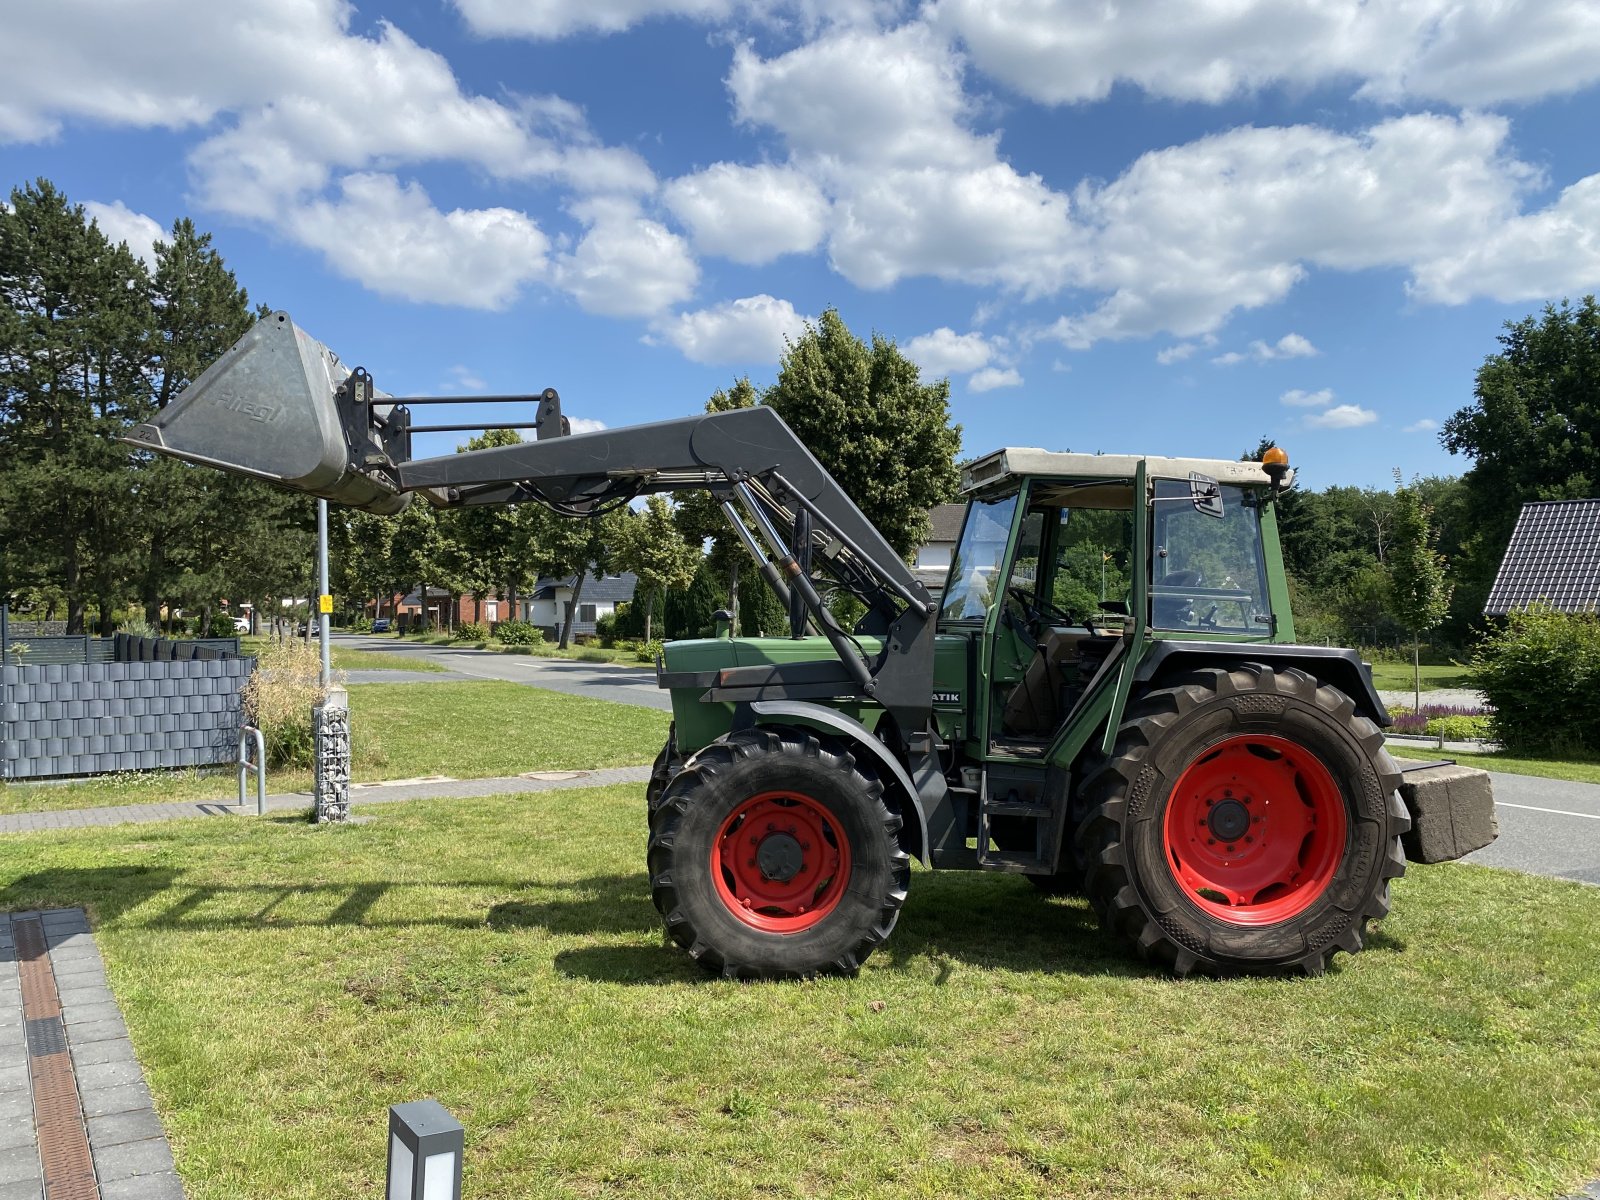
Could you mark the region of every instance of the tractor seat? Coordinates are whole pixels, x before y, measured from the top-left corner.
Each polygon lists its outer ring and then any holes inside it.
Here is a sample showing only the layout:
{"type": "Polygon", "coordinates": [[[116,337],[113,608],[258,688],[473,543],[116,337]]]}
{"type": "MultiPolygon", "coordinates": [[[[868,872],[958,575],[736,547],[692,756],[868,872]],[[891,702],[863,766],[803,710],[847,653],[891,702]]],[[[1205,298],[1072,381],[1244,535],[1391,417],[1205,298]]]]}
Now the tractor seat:
{"type": "Polygon", "coordinates": [[[1067,711],[1062,698],[1069,691],[1078,694],[1120,639],[1076,629],[1051,627],[1047,629],[1022,678],[1008,696],[1003,714],[1004,729],[1012,734],[1043,737],[1051,733],[1067,711]]]}

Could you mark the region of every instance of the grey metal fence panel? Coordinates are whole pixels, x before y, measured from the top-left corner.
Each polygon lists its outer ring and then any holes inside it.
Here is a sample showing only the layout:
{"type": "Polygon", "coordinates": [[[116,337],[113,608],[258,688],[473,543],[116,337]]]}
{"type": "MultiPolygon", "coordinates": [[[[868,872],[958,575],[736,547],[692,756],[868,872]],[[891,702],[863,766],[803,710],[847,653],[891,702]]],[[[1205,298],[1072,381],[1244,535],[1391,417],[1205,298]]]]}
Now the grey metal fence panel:
{"type": "Polygon", "coordinates": [[[221,657],[174,661],[83,663],[0,667],[0,777],[9,780],[232,763],[242,720],[241,690],[255,664],[253,658],[221,657]]]}

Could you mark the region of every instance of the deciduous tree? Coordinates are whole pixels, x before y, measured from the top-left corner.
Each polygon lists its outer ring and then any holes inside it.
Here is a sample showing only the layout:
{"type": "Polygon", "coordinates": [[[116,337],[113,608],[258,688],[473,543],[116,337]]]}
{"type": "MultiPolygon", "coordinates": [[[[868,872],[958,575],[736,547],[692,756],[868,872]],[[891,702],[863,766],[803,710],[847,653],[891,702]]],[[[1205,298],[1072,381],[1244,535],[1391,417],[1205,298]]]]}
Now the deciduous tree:
{"type": "Polygon", "coordinates": [[[960,481],[955,459],[960,449],[960,426],[950,424],[948,379],[924,384],[914,363],[903,355],[893,341],[874,333],[870,347],[848,329],[835,309],[827,309],[785,352],[776,383],[764,392],[764,402],[775,408],[896,551],[906,558],[927,539],[929,507],[953,498],[960,481]]]}
{"type": "Polygon", "coordinates": [[[1430,511],[1415,490],[1404,486],[1396,469],[1396,485],[1390,549],[1387,563],[1390,601],[1396,618],[1412,635],[1416,706],[1420,711],[1420,636],[1439,625],[1448,611],[1451,589],[1444,561],[1434,548],[1435,534],[1430,524],[1430,511]]]}

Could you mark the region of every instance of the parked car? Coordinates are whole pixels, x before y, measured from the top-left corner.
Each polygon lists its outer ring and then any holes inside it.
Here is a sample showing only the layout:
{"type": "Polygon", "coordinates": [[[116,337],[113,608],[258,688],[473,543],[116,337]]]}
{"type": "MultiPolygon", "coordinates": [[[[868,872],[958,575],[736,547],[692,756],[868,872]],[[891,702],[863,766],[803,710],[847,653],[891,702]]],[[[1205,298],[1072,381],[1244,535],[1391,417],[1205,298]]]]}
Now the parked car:
{"type": "Polygon", "coordinates": [[[389,633],[391,630],[391,619],[380,617],[373,620],[371,628],[371,633],[376,634],[389,633]]]}
{"type": "Polygon", "coordinates": [[[235,633],[239,635],[249,634],[250,630],[250,622],[248,618],[240,617],[234,619],[234,625],[235,633]]]}

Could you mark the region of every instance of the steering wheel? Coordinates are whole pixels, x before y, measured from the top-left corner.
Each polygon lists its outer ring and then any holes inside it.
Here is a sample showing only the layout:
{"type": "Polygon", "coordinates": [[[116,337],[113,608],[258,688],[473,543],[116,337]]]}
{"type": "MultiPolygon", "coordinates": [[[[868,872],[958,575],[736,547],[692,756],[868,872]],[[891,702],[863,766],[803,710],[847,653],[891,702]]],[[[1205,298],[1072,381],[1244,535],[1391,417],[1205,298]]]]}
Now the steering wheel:
{"type": "Polygon", "coordinates": [[[1061,608],[1023,587],[1012,585],[1007,590],[1009,595],[1021,605],[1030,622],[1034,624],[1046,623],[1064,625],[1084,625],[1092,634],[1093,628],[1088,619],[1061,608]]]}

